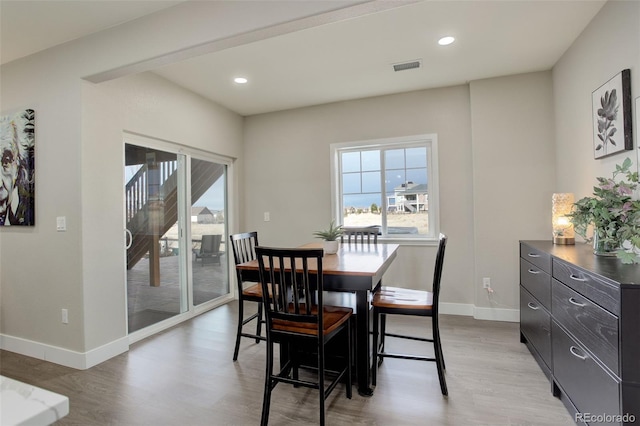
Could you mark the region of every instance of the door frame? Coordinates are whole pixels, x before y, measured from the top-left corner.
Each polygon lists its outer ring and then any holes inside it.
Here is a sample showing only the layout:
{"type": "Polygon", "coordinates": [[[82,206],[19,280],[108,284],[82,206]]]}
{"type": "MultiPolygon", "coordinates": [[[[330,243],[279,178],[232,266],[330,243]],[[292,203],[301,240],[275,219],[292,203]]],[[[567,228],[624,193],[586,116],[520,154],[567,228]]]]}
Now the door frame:
{"type": "MultiPolygon", "coordinates": [[[[235,175],[234,159],[229,157],[209,152],[164,140],[129,132],[123,130],[122,139],[123,152],[121,165],[125,165],[125,143],[164,151],[177,154],[179,163],[184,160],[184,175],[179,178],[179,184],[184,186],[186,190],[178,192],[179,196],[178,219],[181,247],[187,247],[191,240],[191,226],[185,226],[186,220],[190,218],[191,203],[185,201],[191,199],[191,186],[187,184],[191,173],[191,158],[219,163],[226,166],[225,190],[226,194],[225,205],[225,221],[227,233],[234,229],[235,215],[231,213],[231,206],[235,205],[235,194],[230,183],[235,175]]],[[[179,262],[184,262],[185,274],[187,311],[128,334],[126,248],[123,252],[125,265],[123,280],[124,292],[125,320],[128,339],[131,344],[234,300],[237,292],[233,280],[233,271],[235,267],[229,255],[223,256],[228,268],[229,292],[225,295],[199,305],[193,306],[193,284],[192,279],[193,255],[191,250],[180,250],[185,254],[180,256],[179,262]]],[[[123,184],[122,227],[126,232],[126,212],[124,188],[126,184],[123,172],[123,184]]]]}

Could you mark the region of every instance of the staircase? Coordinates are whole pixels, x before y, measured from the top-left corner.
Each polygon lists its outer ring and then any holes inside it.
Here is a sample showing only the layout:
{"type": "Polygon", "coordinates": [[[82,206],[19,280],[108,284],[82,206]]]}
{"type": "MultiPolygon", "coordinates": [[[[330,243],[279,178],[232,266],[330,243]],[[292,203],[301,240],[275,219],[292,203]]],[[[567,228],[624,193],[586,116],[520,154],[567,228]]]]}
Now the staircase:
{"type": "MultiPolygon", "coordinates": [[[[131,232],[132,238],[131,246],[127,251],[127,270],[131,269],[150,250],[152,245],[174,225],[178,217],[177,186],[177,161],[157,162],[157,167],[150,171],[145,163],[140,169],[129,181],[126,186],[126,207],[127,229],[131,232]],[[149,220],[152,214],[159,218],[159,228],[154,232],[150,229],[149,220]]],[[[198,160],[192,160],[191,177],[191,205],[201,197],[224,172],[224,165],[198,160]]]]}

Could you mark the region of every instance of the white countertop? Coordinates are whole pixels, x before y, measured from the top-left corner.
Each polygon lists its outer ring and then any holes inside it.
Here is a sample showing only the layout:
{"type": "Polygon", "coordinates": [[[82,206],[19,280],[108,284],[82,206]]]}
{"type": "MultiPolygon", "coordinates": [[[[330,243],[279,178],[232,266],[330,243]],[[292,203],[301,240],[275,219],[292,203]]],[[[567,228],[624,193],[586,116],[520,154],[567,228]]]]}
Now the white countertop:
{"type": "Polygon", "coordinates": [[[0,376],[0,425],[5,426],[23,425],[28,426],[33,426],[48,425],[60,419],[69,413],[69,401],[68,397],[8,378],[0,376]]]}

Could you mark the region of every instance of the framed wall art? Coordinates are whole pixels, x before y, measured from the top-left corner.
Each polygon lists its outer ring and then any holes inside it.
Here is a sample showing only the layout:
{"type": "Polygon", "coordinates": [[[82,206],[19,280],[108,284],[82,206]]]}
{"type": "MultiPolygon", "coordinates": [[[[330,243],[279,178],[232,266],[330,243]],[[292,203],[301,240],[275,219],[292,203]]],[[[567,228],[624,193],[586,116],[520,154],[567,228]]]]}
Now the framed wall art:
{"type": "Polygon", "coordinates": [[[0,154],[1,158],[0,171],[0,226],[35,226],[35,187],[34,183],[35,169],[35,112],[31,109],[26,109],[12,114],[0,116],[0,154]]]}
{"type": "Polygon", "coordinates": [[[616,75],[592,93],[593,138],[594,142],[594,158],[599,159],[626,150],[633,150],[631,103],[630,69],[625,69],[616,75]]]}

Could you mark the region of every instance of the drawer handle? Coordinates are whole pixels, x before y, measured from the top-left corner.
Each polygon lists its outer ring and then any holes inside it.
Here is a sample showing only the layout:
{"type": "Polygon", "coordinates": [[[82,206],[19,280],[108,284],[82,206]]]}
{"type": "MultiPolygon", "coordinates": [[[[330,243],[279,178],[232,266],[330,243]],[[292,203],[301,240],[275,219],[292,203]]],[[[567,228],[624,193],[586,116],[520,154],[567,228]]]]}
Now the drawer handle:
{"type": "Polygon", "coordinates": [[[581,307],[585,307],[586,305],[577,301],[572,297],[571,297],[568,299],[570,303],[576,306],[581,307]]]}
{"type": "Polygon", "coordinates": [[[570,349],[571,354],[576,357],[584,361],[585,359],[586,361],[587,357],[586,355],[581,355],[575,351],[579,350],[575,346],[571,346],[570,349]]]}
{"type": "Polygon", "coordinates": [[[582,278],[581,278],[571,273],[570,278],[573,280],[581,282],[586,282],[587,280],[588,279],[582,278]]]}
{"type": "Polygon", "coordinates": [[[528,256],[534,258],[539,258],[540,256],[540,255],[533,253],[528,253],[528,256]]]}
{"type": "Polygon", "coordinates": [[[528,269],[528,272],[532,274],[539,274],[540,272],[541,271],[531,270],[533,269],[528,269]]]}
{"type": "Polygon", "coordinates": [[[539,307],[530,302],[529,302],[527,306],[531,309],[534,310],[538,310],[539,308],[539,307]]]}

